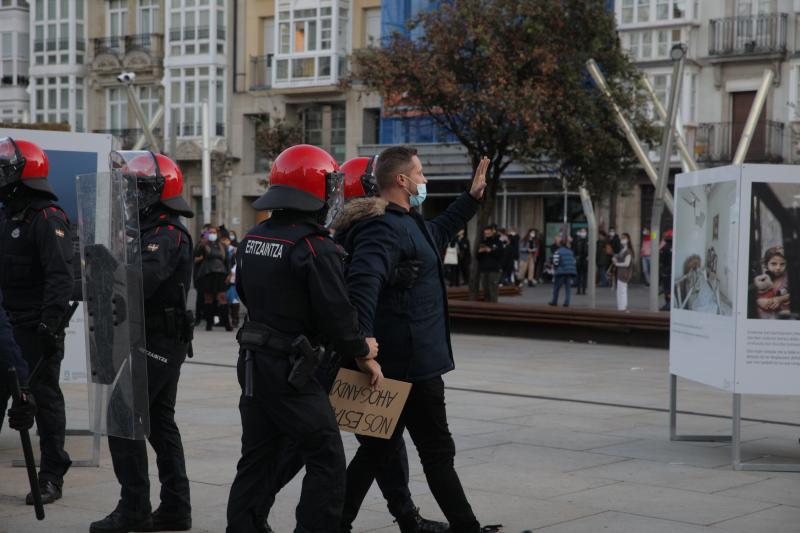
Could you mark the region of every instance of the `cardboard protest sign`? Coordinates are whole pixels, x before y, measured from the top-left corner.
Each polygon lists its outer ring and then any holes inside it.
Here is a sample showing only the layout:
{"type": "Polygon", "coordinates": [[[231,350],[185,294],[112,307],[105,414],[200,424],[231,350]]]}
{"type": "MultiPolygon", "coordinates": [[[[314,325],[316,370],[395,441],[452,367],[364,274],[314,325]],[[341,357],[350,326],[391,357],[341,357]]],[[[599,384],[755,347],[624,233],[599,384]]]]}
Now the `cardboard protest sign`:
{"type": "Polygon", "coordinates": [[[342,368],[338,373],[329,395],[337,422],[341,430],[362,435],[388,439],[392,436],[398,420],[411,388],[410,383],[388,379],[384,379],[381,387],[373,391],[370,387],[368,376],[363,373],[342,368]]]}

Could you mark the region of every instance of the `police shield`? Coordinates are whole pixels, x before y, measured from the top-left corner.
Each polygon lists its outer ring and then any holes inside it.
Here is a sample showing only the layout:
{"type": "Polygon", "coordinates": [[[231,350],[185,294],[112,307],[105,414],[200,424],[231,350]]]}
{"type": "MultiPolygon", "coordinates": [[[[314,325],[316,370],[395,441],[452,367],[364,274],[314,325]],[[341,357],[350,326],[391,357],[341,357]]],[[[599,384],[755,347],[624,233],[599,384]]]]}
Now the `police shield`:
{"type": "Polygon", "coordinates": [[[88,367],[90,371],[89,399],[91,427],[93,432],[131,439],[144,439],[149,433],[147,370],[137,195],[136,183],[118,172],[81,175],[77,177],[78,215],[88,347],[88,367]]]}

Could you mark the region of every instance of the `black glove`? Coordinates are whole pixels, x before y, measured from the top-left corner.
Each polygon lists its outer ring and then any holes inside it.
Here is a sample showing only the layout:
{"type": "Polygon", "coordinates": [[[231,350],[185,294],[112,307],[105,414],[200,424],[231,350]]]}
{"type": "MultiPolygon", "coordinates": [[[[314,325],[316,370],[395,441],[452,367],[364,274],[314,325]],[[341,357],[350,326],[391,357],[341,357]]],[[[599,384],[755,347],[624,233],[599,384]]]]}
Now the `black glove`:
{"type": "Polygon", "coordinates": [[[37,410],[33,395],[28,391],[23,391],[22,400],[11,407],[8,411],[9,426],[13,429],[18,431],[30,429],[34,422],[34,418],[37,410]]]}
{"type": "Polygon", "coordinates": [[[416,281],[419,276],[419,270],[422,263],[420,260],[408,260],[398,264],[392,273],[389,280],[389,286],[397,288],[410,289],[414,286],[416,281]]]}
{"type": "Polygon", "coordinates": [[[44,355],[48,357],[64,350],[64,343],[65,335],[63,330],[59,331],[55,331],[55,326],[51,326],[43,322],[38,325],[37,332],[40,336],[42,340],[42,346],[44,351],[44,355]]]}

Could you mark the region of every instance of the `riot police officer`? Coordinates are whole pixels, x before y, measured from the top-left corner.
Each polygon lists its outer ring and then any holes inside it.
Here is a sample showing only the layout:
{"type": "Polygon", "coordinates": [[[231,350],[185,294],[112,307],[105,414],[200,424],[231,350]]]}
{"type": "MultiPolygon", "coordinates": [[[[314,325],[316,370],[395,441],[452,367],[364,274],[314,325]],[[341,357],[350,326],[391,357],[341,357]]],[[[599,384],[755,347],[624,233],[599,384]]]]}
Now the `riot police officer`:
{"type": "Polygon", "coordinates": [[[145,441],[109,436],[109,446],[116,476],[121,486],[121,498],[115,510],[104,519],[91,524],[91,533],[123,533],[131,531],[182,531],[191,529],[191,512],[189,487],[180,433],[173,417],[181,365],[186,357],[193,326],[193,316],[185,309],[186,293],[192,274],[192,241],[188,231],[179,220],[179,216],[193,217],[193,213],[183,197],[183,175],[177,164],[164,155],[137,151],[121,151],[111,153],[111,167],[136,183],[138,200],[145,321],[150,427],[149,441],[156,454],[159,478],[161,482],[160,507],[151,513],[150,492],[145,441]]]}
{"type": "MultiPolygon", "coordinates": [[[[66,423],[64,399],[59,385],[60,367],[63,356],[63,320],[73,290],[72,249],[70,221],[57,203],[58,198],[48,182],[49,162],[45,152],[37,145],[28,141],[3,138],[0,142],[0,201],[4,204],[0,221],[0,286],[5,298],[3,305],[10,318],[14,336],[29,366],[33,367],[41,357],[45,357],[40,376],[32,391],[38,402],[37,424],[40,437],[41,459],[39,478],[43,503],[50,503],[62,497],[63,478],[72,463],[64,448],[66,423]]],[[[5,410],[9,393],[0,394],[0,410],[5,410]]],[[[27,494],[26,503],[33,505],[32,494],[27,494]]]]}
{"type": "Polygon", "coordinates": [[[333,347],[346,362],[354,359],[375,385],[383,378],[376,362],[377,344],[359,333],[356,316],[346,294],[341,253],[324,228],[342,205],[342,176],[334,159],[322,149],[308,145],[297,145],[286,150],[277,157],[271,170],[269,190],[253,204],[256,209],[272,210],[272,217],[251,229],[241,241],[237,253],[237,291],[248,310],[248,320],[237,335],[241,347],[237,372],[242,391],[239,406],[242,422],[242,454],[228,500],[228,533],[264,532],[263,499],[269,475],[274,472],[287,441],[296,442],[307,469],[297,513],[297,532],[328,531],[339,523],[344,495],[345,459],[340,434],[326,392],[313,375],[322,342],[333,347]]]}

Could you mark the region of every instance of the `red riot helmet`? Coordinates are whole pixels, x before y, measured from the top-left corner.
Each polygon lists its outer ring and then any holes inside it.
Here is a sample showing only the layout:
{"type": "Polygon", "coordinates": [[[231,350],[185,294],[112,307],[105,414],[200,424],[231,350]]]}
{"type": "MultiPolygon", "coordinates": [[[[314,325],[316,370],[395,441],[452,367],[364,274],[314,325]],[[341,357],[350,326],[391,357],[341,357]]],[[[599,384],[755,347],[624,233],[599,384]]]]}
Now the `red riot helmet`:
{"type": "Polygon", "coordinates": [[[378,191],[377,184],[374,172],[378,157],[377,155],[372,157],[358,157],[347,161],[341,166],[341,170],[344,175],[344,197],[345,201],[366,196],[378,196],[378,191]]]}
{"type": "Polygon", "coordinates": [[[184,179],[179,166],[169,158],[161,154],[155,154],[149,151],[113,151],[110,156],[110,166],[112,171],[119,171],[125,176],[136,180],[138,194],[139,210],[147,210],[158,202],[183,216],[190,218],[195,215],[182,195],[184,179]]]}
{"type": "Polygon", "coordinates": [[[18,183],[35,190],[49,194],[53,199],[57,198],[47,179],[49,172],[49,160],[43,149],[36,144],[25,140],[15,140],[9,137],[0,138],[0,189],[18,183]]]}
{"type": "Polygon", "coordinates": [[[288,209],[309,212],[316,212],[325,209],[325,225],[329,224],[341,208],[344,200],[343,193],[343,176],[334,158],[324,150],[312,145],[303,144],[290,147],[282,152],[273,162],[269,182],[269,190],[253,203],[253,207],[258,210],[273,210],[288,209]]]}

